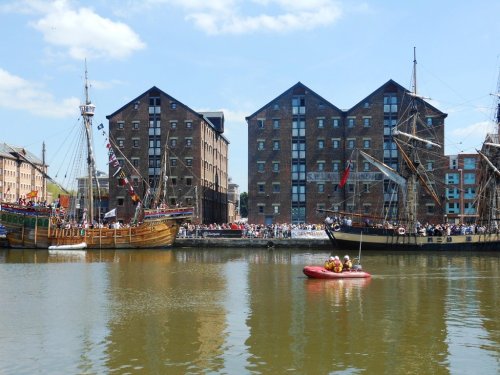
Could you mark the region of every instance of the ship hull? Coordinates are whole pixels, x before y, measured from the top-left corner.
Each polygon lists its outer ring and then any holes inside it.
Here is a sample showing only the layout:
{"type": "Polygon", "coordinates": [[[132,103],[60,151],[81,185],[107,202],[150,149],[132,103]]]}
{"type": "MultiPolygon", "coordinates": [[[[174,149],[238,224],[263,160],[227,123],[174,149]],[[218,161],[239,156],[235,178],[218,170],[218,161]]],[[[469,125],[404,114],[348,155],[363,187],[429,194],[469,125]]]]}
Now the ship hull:
{"type": "Polygon", "coordinates": [[[405,234],[401,234],[394,230],[387,230],[371,228],[357,227],[343,227],[336,231],[326,227],[326,232],[335,248],[345,250],[350,250],[358,248],[361,244],[363,250],[395,250],[410,251],[414,250],[423,251],[500,251],[500,234],[496,233],[487,233],[460,235],[426,236],[405,234]]]}
{"type": "Polygon", "coordinates": [[[85,243],[88,249],[136,249],[167,248],[172,246],[179,231],[181,223],[190,215],[179,215],[172,217],[157,218],[145,221],[139,225],[120,228],[80,228],[76,227],[68,228],[59,228],[50,222],[55,218],[45,215],[45,210],[29,209],[11,204],[4,205],[0,217],[2,223],[7,230],[7,238],[8,246],[14,248],[35,248],[46,249],[52,246],[63,247],[70,247],[78,244],[85,243]]]}

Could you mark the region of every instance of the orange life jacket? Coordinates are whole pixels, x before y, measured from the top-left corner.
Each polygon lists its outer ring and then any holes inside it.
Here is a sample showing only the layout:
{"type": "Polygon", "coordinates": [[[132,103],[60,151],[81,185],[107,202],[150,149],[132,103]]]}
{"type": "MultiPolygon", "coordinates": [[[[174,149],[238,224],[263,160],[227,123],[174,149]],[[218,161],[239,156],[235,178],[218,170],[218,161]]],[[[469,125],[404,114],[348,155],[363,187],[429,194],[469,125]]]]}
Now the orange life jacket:
{"type": "Polygon", "coordinates": [[[333,272],[339,273],[342,272],[342,268],[343,268],[342,264],[340,260],[334,260],[333,265],[333,272]]]}

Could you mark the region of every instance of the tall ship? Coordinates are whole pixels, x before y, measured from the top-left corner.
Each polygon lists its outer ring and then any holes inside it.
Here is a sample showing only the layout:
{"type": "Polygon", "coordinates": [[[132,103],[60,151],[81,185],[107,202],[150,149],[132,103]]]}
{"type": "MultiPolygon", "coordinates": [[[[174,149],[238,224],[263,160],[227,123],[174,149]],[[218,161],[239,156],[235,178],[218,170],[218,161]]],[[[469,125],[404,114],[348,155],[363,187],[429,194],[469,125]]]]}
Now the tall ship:
{"type": "MultiPolygon", "coordinates": [[[[109,159],[109,163],[116,166],[115,176],[125,188],[136,206],[135,214],[130,223],[124,224],[112,220],[116,215],[116,208],[103,215],[95,201],[100,199],[100,191],[93,149],[93,137],[92,120],[96,109],[89,98],[87,72],[85,72],[85,103],[80,106],[82,143],[76,143],[85,149],[80,153],[85,155],[85,167],[86,188],[83,197],[78,195],[74,189],[70,191],[60,187],[64,193],[56,204],[28,204],[20,198],[17,202],[0,202],[0,224],[5,227],[8,245],[13,248],[68,249],[115,249],[166,248],[173,244],[183,222],[192,220],[194,213],[194,207],[169,207],[162,199],[160,187],[148,187],[143,197],[138,196],[123,167],[116,163],[114,140],[109,139],[107,144],[109,159]],[[83,202],[85,207],[79,207],[79,202],[83,202]],[[105,217],[109,217],[108,222],[103,222],[105,217]]],[[[22,156],[22,153],[16,153],[22,161],[32,164],[44,177],[56,182],[41,169],[22,156]]],[[[105,135],[102,123],[96,128],[105,135]]]]}
{"type": "MultiPolygon", "coordinates": [[[[436,206],[442,206],[446,200],[446,196],[437,192],[436,186],[444,182],[433,178],[425,164],[426,159],[438,157],[439,153],[432,154],[433,150],[443,147],[433,136],[426,136],[429,126],[423,120],[420,108],[425,108],[424,98],[417,95],[416,74],[416,56],[414,51],[413,72],[413,90],[407,92],[408,108],[390,131],[391,140],[387,142],[395,145],[398,158],[397,163],[390,165],[361,150],[357,150],[360,158],[374,166],[381,172],[384,185],[384,195],[400,197],[394,205],[387,204],[380,216],[367,216],[360,213],[324,209],[319,211],[326,212],[325,230],[335,248],[350,250],[360,247],[369,250],[399,250],[472,251],[498,251],[500,247],[499,211],[500,206],[500,143],[498,127],[500,126],[500,99],[497,104],[495,120],[497,126],[496,133],[487,135],[481,150],[477,150],[479,157],[477,172],[479,182],[475,188],[477,194],[473,203],[477,214],[474,222],[463,222],[463,214],[460,222],[447,222],[445,214],[444,221],[430,224],[422,213],[422,197],[431,198],[436,206]]],[[[349,175],[349,164],[340,180],[340,186],[345,184],[349,175]]],[[[362,195],[370,192],[361,192],[353,195],[353,199],[362,195]]]]}

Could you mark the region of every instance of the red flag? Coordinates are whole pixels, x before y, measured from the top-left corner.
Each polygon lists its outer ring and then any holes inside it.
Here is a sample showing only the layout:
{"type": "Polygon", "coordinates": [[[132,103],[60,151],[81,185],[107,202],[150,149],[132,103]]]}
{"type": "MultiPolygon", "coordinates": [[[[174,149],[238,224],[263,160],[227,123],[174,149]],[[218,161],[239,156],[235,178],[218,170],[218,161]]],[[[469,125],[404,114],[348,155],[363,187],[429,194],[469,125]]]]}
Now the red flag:
{"type": "Polygon", "coordinates": [[[351,165],[349,161],[347,165],[347,166],[342,175],[341,180],[338,187],[343,188],[347,181],[349,176],[350,172],[351,165]]]}
{"type": "Polygon", "coordinates": [[[36,198],[38,193],[38,191],[34,190],[33,190],[27,194],[26,195],[27,198],[36,198]]]}

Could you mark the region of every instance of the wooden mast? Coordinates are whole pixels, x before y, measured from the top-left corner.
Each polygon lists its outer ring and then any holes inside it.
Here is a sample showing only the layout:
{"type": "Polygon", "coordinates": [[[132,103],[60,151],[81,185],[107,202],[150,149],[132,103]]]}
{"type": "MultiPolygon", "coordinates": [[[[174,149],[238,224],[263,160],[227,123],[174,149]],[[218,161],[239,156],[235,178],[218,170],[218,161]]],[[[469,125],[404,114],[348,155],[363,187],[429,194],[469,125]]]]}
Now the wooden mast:
{"type": "Polygon", "coordinates": [[[95,111],[95,107],[90,101],[88,93],[88,81],[86,63],[85,65],[85,104],[80,105],[80,110],[84,123],[87,142],[87,163],[88,177],[87,186],[88,184],[87,193],[87,219],[90,225],[92,225],[94,219],[93,188],[93,180],[94,158],[92,148],[92,120],[95,111]]]}
{"type": "MultiPolygon", "coordinates": [[[[416,173],[410,169],[410,175],[407,182],[407,198],[408,202],[407,209],[408,229],[412,234],[416,226],[417,202],[416,196],[417,196],[416,188],[417,190],[417,178],[416,173]]],[[[413,90],[411,102],[411,127],[410,132],[414,138],[416,135],[416,131],[418,116],[418,112],[416,100],[417,96],[417,87],[416,66],[417,62],[416,57],[416,49],[414,46],[413,75],[413,90]]],[[[414,165],[418,168],[419,163],[415,138],[409,140],[412,146],[410,152],[410,158],[414,165]]]]}

